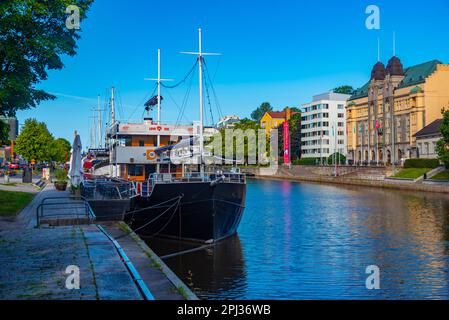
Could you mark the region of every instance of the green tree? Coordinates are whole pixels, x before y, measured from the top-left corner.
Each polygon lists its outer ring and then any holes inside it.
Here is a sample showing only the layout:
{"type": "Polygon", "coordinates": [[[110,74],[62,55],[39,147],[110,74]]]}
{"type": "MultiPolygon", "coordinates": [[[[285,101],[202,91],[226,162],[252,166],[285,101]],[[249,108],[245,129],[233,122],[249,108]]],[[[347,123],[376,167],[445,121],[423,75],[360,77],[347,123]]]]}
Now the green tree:
{"type": "MultiPolygon", "coordinates": [[[[232,160],[243,160],[244,164],[249,164],[249,154],[254,154],[259,155],[258,144],[259,139],[258,132],[261,128],[258,122],[246,118],[239,121],[232,130],[221,129],[219,133],[213,136],[206,144],[206,148],[216,147],[218,143],[221,147],[221,153],[220,157],[226,159],[226,151],[230,152],[230,150],[226,150],[226,143],[227,133],[232,134],[233,139],[232,142],[232,152],[234,156],[232,160]],[[235,134],[241,130],[242,133],[244,133],[248,130],[253,130],[254,135],[248,135],[250,136],[243,139],[243,153],[244,159],[237,159],[237,139],[235,134]],[[222,139],[219,141],[217,141],[217,139],[222,139]]],[[[268,135],[266,138],[266,144],[268,150],[270,147],[270,143],[268,135]]],[[[267,156],[271,155],[269,149],[266,155],[267,156]]],[[[218,156],[217,150],[214,150],[215,155],[218,156]]],[[[260,163],[261,159],[256,159],[260,163]]]]}
{"type": "Polygon", "coordinates": [[[54,139],[43,122],[39,122],[35,119],[27,119],[16,141],[15,152],[25,158],[29,162],[34,159],[37,162],[52,160],[54,153],[52,149],[54,145],[54,139]]]}
{"type": "Polygon", "coordinates": [[[288,108],[292,111],[291,112],[299,113],[302,111],[297,107],[290,107],[288,108]]]}
{"type": "Polygon", "coordinates": [[[76,42],[80,37],[77,29],[70,29],[66,27],[66,19],[70,16],[66,12],[66,8],[70,5],[75,5],[79,8],[80,22],[86,17],[86,13],[93,0],[54,0],[50,1],[36,0],[1,0],[0,5],[0,115],[14,115],[17,110],[35,107],[42,101],[55,99],[55,96],[36,88],[36,84],[47,79],[47,71],[62,69],[64,65],[61,59],[62,55],[74,56],[76,52],[76,42]]]}
{"type": "Polygon", "coordinates": [[[334,89],[333,90],[334,93],[347,94],[352,95],[354,92],[354,90],[352,86],[347,85],[343,85],[343,86],[338,87],[334,89]]]}
{"type": "Polygon", "coordinates": [[[442,109],[443,120],[439,128],[439,129],[441,133],[442,137],[437,143],[437,145],[436,150],[438,155],[438,159],[442,161],[446,167],[447,168],[449,168],[449,110],[442,109]]]}
{"type": "Polygon", "coordinates": [[[1,120],[0,121],[0,146],[8,143],[9,137],[9,133],[10,127],[9,129],[9,124],[1,120]]]}
{"type": "Polygon", "coordinates": [[[67,158],[70,154],[71,147],[70,142],[63,138],[59,138],[53,141],[52,150],[52,160],[61,163],[65,163],[67,158]]]}
{"type": "Polygon", "coordinates": [[[251,113],[251,118],[258,123],[259,123],[261,119],[265,113],[273,110],[273,109],[269,102],[264,102],[255,110],[251,113]]]}
{"type": "Polygon", "coordinates": [[[257,130],[261,128],[259,122],[257,122],[247,118],[243,118],[245,119],[241,119],[238,123],[235,124],[235,129],[242,129],[240,130],[252,129],[257,130]]]}
{"type": "MultiPolygon", "coordinates": [[[[291,161],[298,160],[301,156],[301,113],[297,112],[299,113],[292,114],[289,121],[290,139],[290,151],[291,155],[290,157],[291,161]]],[[[280,160],[283,160],[284,148],[284,128],[282,124],[278,129],[279,144],[278,142],[279,154],[280,160]]],[[[298,111],[293,111],[296,112],[298,111]]]]}
{"type": "Polygon", "coordinates": [[[346,162],[346,157],[342,154],[338,152],[335,152],[328,157],[327,162],[329,164],[335,164],[335,160],[336,161],[340,164],[345,164],[346,162]]]}

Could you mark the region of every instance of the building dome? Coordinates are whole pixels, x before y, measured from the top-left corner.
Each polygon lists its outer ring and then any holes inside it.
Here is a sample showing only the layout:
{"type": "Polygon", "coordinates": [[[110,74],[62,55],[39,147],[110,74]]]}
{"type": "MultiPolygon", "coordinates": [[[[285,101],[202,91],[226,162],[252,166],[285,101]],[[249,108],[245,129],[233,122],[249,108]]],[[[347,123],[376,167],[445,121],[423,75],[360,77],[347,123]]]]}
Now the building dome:
{"type": "Polygon", "coordinates": [[[386,69],[387,73],[392,76],[402,76],[404,75],[403,66],[399,58],[395,56],[393,56],[389,61],[386,69]]]}
{"type": "Polygon", "coordinates": [[[381,62],[377,62],[374,66],[372,70],[371,76],[371,80],[384,80],[386,76],[386,70],[384,64],[381,62]]]}

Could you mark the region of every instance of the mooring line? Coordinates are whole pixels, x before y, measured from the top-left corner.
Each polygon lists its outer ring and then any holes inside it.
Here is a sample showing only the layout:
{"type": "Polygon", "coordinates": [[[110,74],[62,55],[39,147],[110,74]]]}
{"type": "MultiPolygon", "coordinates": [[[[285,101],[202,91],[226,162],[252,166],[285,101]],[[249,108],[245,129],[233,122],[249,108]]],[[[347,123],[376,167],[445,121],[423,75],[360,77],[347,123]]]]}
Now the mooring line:
{"type": "Polygon", "coordinates": [[[166,255],[160,257],[162,260],[178,256],[203,250],[211,247],[215,245],[215,243],[211,243],[213,244],[204,245],[199,247],[186,250],[170,254],[166,255]]]}

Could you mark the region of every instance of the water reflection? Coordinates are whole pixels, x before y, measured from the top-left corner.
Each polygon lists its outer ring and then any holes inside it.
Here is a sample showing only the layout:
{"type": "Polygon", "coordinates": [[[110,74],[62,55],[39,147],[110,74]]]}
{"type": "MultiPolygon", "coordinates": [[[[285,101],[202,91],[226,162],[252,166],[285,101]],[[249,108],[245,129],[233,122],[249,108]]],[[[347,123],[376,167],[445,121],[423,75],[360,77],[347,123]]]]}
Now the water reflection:
{"type": "MultiPolygon", "coordinates": [[[[245,263],[244,262],[242,248],[239,236],[235,236],[218,243],[212,247],[202,250],[166,259],[163,261],[186,283],[200,298],[215,299],[243,299],[246,287],[245,263]]],[[[178,252],[195,247],[195,246],[162,239],[152,240],[154,251],[161,256],[178,252]]]]}
{"type": "MultiPolygon", "coordinates": [[[[441,194],[416,193],[357,187],[347,187],[277,181],[251,181],[248,185],[246,209],[239,230],[239,236],[225,241],[206,251],[202,251],[166,260],[167,264],[204,299],[374,299],[429,299],[449,299],[449,196],[441,194]],[[381,268],[381,290],[367,290],[365,286],[365,267],[374,264],[381,268]]],[[[175,244],[171,247],[160,240],[152,240],[150,244],[161,255],[185,249],[185,245],[175,244]]]]}

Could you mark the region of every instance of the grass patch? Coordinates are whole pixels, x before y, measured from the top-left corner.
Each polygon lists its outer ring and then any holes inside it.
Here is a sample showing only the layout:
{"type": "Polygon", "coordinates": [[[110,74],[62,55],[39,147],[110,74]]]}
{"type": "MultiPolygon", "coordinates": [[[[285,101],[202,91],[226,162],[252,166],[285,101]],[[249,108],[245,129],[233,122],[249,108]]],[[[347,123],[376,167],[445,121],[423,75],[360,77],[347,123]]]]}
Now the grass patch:
{"type": "Polygon", "coordinates": [[[30,203],[34,196],[34,194],[30,193],[23,192],[9,191],[0,190],[0,216],[14,216],[20,212],[28,203],[30,203]]]}
{"type": "Polygon", "coordinates": [[[127,234],[128,234],[132,232],[131,228],[124,222],[120,221],[122,222],[119,222],[118,226],[120,230],[127,234]]]}
{"type": "Polygon", "coordinates": [[[430,178],[430,180],[449,180],[449,170],[448,170],[441,172],[430,178]]]}
{"type": "Polygon", "coordinates": [[[152,262],[152,265],[151,266],[156,268],[160,270],[161,271],[163,271],[162,265],[148,252],[146,251],[144,252],[146,256],[150,258],[152,262]]]}
{"type": "Polygon", "coordinates": [[[419,177],[432,170],[431,168],[405,168],[407,169],[403,169],[395,175],[391,177],[395,178],[410,179],[415,179],[419,177]]]}
{"type": "Polygon", "coordinates": [[[180,286],[177,288],[179,293],[187,300],[189,299],[189,294],[188,296],[187,292],[184,287],[180,286]]]}

